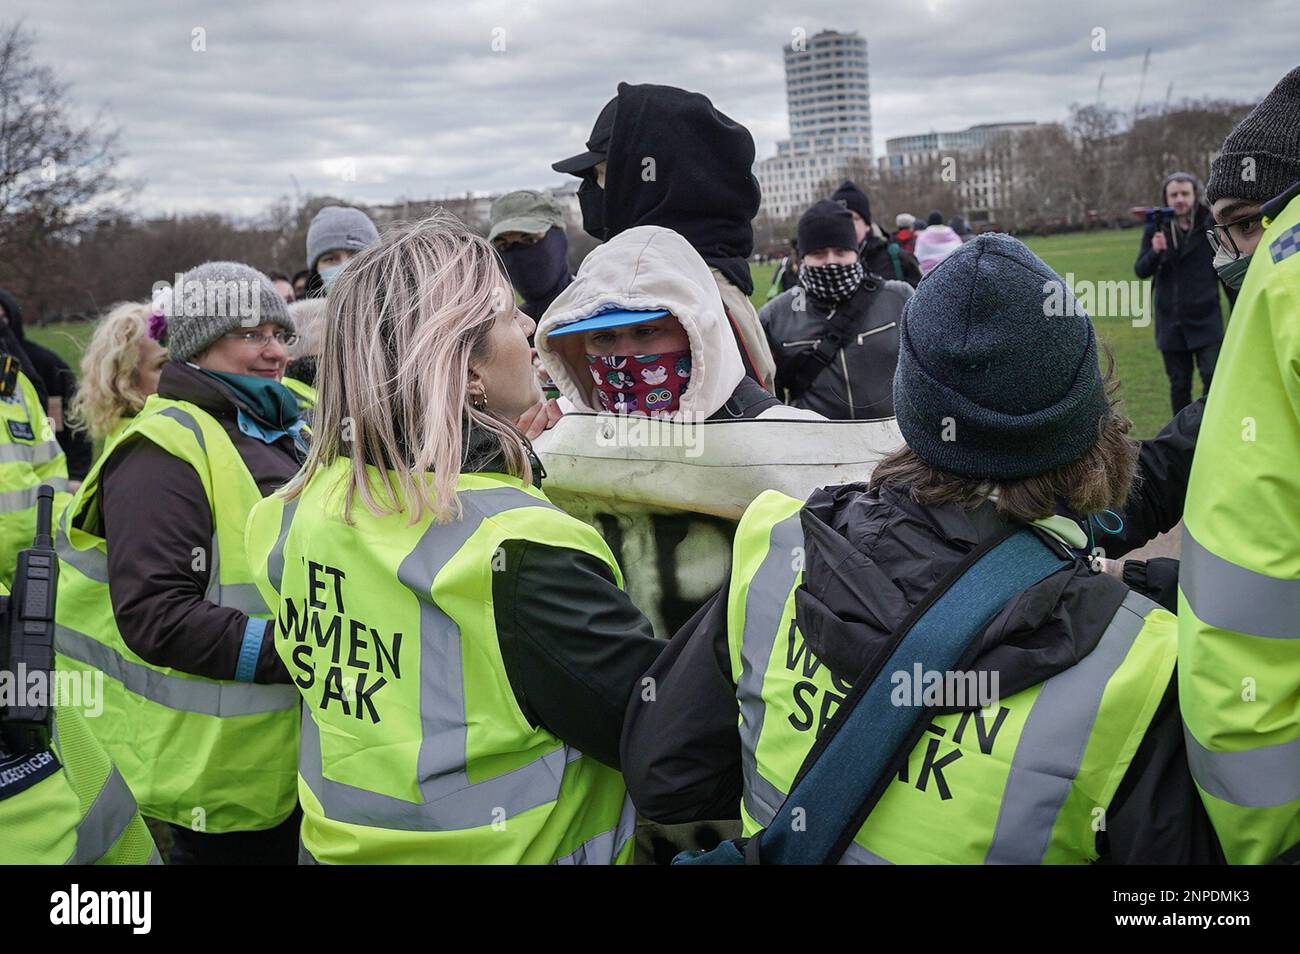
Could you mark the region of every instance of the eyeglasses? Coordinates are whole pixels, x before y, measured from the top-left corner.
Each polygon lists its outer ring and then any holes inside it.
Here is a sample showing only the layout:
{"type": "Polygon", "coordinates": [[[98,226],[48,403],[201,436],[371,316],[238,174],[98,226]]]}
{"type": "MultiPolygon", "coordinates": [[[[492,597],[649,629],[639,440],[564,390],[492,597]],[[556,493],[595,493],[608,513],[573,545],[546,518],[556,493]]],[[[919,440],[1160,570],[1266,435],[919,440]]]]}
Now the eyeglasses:
{"type": "Polygon", "coordinates": [[[1238,245],[1238,240],[1243,241],[1248,240],[1253,230],[1250,226],[1263,219],[1264,215],[1263,211],[1258,211],[1221,225],[1215,225],[1205,231],[1214,252],[1227,251],[1236,259],[1243,254],[1238,245]]]}
{"type": "Polygon", "coordinates": [[[285,331],[278,331],[269,334],[254,331],[225,333],[223,337],[250,346],[255,346],[260,349],[266,347],[273,338],[285,347],[290,347],[297,343],[301,337],[297,334],[285,331]]]}

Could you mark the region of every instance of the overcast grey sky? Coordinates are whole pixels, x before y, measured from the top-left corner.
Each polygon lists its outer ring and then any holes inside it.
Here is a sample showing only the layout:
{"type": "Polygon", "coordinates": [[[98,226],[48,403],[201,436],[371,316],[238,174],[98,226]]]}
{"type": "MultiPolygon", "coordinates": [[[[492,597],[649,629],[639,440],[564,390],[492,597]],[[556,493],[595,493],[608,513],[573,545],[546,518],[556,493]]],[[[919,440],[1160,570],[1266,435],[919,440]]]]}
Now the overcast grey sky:
{"type": "Polygon", "coordinates": [[[1103,71],[1105,102],[1132,109],[1146,47],[1153,49],[1143,101],[1188,97],[1258,99],[1299,60],[1300,4],[1295,0],[1186,0],[1140,3],[1129,0],[871,0],[867,2],[771,3],[754,0],[584,0],[464,2],[399,0],[226,3],[39,0],[4,0],[0,20],[22,17],[38,36],[37,56],[73,84],[72,98],[87,113],[102,106],[123,130],[124,171],[145,181],[136,206],[146,212],[205,210],[251,215],[294,188],[372,203],[561,184],[549,163],[581,150],[598,110],[622,81],[663,83],[700,91],[754,134],[760,159],[787,133],[781,49],[796,28],[855,30],[867,38],[876,154],[888,137],[997,121],[1062,119],[1072,101],[1092,101],[1103,71]],[[1096,26],[1106,30],[1106,51],[1091,49],[1096,26]],[[197,29],[204,31],[205,51],[192,50],[197,29]]]}

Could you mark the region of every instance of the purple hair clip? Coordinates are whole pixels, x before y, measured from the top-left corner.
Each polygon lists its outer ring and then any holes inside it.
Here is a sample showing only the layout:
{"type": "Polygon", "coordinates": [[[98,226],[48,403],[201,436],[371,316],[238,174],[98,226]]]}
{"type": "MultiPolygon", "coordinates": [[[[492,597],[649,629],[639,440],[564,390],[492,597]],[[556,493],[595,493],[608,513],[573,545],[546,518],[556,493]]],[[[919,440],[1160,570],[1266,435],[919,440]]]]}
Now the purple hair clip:
{"type": "Polygon", "coordinates": [[[168,329],[168,323],[165,315],[160,313],[151,313],[148,320],[147,333],[148,337],[161,343],[168,329]]]}

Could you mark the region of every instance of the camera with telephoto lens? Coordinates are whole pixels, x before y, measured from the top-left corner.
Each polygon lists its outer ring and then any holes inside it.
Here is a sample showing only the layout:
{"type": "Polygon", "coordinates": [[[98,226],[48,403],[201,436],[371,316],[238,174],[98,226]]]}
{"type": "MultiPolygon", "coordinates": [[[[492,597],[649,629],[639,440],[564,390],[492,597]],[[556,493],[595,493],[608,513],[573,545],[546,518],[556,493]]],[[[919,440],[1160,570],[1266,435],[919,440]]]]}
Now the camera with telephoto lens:
{"type": "Polygon", "coordinates": [[[54,620],[58,570],[58,562],[52,539],[53,487],[42,484],[37,490],[36,529],[32,547],[19,552],[11,594],[7,597],[0,596],[0,662],[7,672],[15,690],[9,705],[0,706],[0,731],[3,747],[12,753],[37,751],[49,747],[53,706],[54,620]],[[28,698],[27,685],[34,673],[44,680],[47,689],[33,700],[28,698]]]}

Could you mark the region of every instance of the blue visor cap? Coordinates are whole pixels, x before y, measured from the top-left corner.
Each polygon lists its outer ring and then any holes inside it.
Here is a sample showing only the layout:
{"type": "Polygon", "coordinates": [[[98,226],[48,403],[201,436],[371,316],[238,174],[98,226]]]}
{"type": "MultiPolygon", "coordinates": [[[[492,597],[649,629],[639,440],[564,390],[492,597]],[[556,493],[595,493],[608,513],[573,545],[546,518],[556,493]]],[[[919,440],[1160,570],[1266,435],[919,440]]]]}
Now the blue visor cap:
{"type": "Polygon", "coordinates": [[[626,310],[621,309],[600,312],[590,317],[567,324],[548,333],[549,338],[570,334],[639,324],[659,319],[670,314],[669,310],[626,310]]]}

